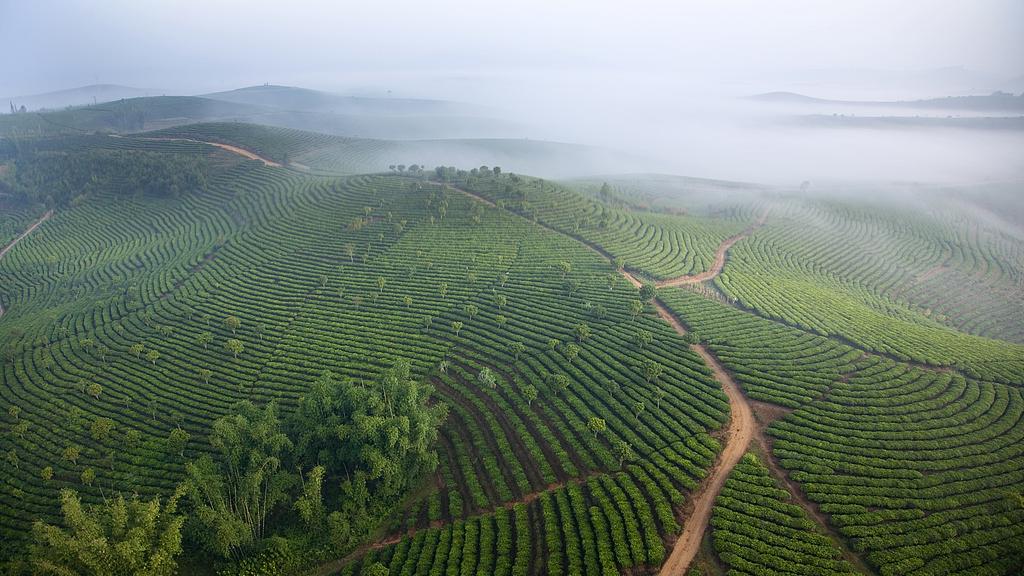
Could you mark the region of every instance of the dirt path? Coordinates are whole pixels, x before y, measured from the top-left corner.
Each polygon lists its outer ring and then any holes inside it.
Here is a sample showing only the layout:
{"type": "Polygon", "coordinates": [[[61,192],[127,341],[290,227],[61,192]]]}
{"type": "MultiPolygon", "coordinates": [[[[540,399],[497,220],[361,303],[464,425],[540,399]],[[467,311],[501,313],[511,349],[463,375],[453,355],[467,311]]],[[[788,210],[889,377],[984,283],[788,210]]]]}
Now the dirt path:
{"type": "MultiPolygon", "coordinates": [[[[725,446],[712,467],[710,473],[691,496],[689,512],[684,520],[683,531],[673,546],[672,550],[659,572],[663,576],[683,576],[701,547],[702,540],[708,526],[715,501],[731,471],[746,452],[752,439],[757,431],[752,409],[741,389],[713,355],[703,345],[693,344],[689,347],[702,358],[726,393],[730,406],[730,420],[727,430],[725,446]]],[[[685,327],[660,301],[654,300],[659,315],[669,323],[681,335],[686,333],[685,327]]]]}
{"type": "MultiPolygon", "coordinates": [[[[268,159],[258,155],[251,151],[235,146],[216,142],[199,140],[188,138],[166,137],[136,137],[136,139],[154,141],[181,141],[205,144],[216,147],[252,160],[258,160],[268,166],[277,167],[282,167],[282,164],[268,159]]],[[[111,134],[112,137],[124,137],[120,135],[111,134]]]]}
{"type": "Polygon", "coordinates": [[[759,422],[755,429],[754,439],[761,453],[760,460],[769,468],[770,474],[779,481],[782,487],[790,494],[791,502],[803,508],[806,514],[823,529],[826,535],[836,546],[840,551],[844,559],[863,574],[877,574],[874,570],[857,554],[849,547],[844,539],[829,523],[827,518],[819,509],[816,503],[810,501],[797,483],[789,477],[788,473],[782,468],[777,458],[772,451],[771,440],[764,433],[765,423],[759,422]]]}
{"type": "MultiPolygon", "coordinates": [[[[684,520],[682,532],[658,574],[665,576],[683,575],[698,552],[709,523],[715,500],[732,470],[746,452],[756,431],[752,408],[740,388],[718,361],[703,345],[693,344],[689,347],[701,357],[708,366],[728,397],[730,408],[730,421],[727,429],[725,447],[718,456],[709,474],[691,496],[689,512],[684,520]]],[[[675,286],[705,281],[716,277],[722,270],[728,249],[741,239],[748,236],[765,222],[767,215],[766,210],[754,223],[743,232],[724,241],[717,249],[714,264],[708,271],[697,275],[674,278],[656,284],[656,286],[675,286]]],[[[653,304],[659,316],[667,322],[682,336],[686,333],[685,325],[656,297],[653,304]]],[[[492,202],[472,192],[459,188],[452,188],[475,200],[494,206],[492,202]]],[[[623,270],[621,275],[635,287],[639,288],[643,283],[628,271],[623,270]]],[[[593,244],[583,243],[610,261],[610,255],[593,244]]]]}
{"type": "Polygon", "coordinates": [[[49,210],[41,217],[31,225],[17,237],[0,250],[0,258],[2,258],[19,242],[31,233],[39,226],[53,215],[53,210],[49,210]]]}
{"type": "Polygon", "coordinates": [[[677,277],[655,282],[655,287],[669,287],[700,283],[717,277],[721,272],[724,266],[728,250],[740,240],[747,237],[765,223],[769,212],[765,210],[752,225],[739,234],[726,239],[717,248],[712,265],[707,271],[696,274],[677,277]]]}
{"type": "MultiPolygon", "coordinates": [[[[371,543],[361,546],[343,558],[320,565],[311,572],[314,576],[328,576],[340,570],[348,564],[364,556],[368,553],[397,543],[403,539],[415,536],[421,530],[438,528],[446,526],[449,522],[441,521],[435,521],[428,528],[412,529],[397,533],[390,534],[371,543]]],[[[604,473],[600,472],[592,472],[583,476],[566,481],[549,484],[544,489],[524,494],[521,498],[505,502],[499,506],[489,510],[485,510],[470,517],[480,516],[493,513],[500,507],[510,511],[519,504],[528,505],[545,494],[565,487],[584,484],[592,478],[604,473]]]]}
{"type": "MultiPolygon", "coordinates": [[[[18,236],[0,250],[0,258],[3,258],[12,248],[36,229],[53,215],[53,210],[49,210],[41,217],[18,236]]],[[[0,317],[6,312],[1,301],[0,304],[0,317]]]]}

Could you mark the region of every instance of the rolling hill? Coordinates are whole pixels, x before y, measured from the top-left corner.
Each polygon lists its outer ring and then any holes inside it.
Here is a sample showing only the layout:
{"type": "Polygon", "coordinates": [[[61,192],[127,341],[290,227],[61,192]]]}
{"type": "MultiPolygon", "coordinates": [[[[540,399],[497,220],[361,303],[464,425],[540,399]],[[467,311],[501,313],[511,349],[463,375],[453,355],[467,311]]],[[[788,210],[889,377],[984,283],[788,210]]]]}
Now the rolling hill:
{"type": "MultiPolygon", "coordinates": [[[[947,201],[921,206],[854,195],[820,198],[747,184],[641,175],[557,183],[514,166],[458,165],[457,152],[534,161],[574,153],[562,145],[530,143],[519,151],[509,141],[419,142],[372,140],[229,122],[188,124],[140,134],[50,133],[0,142],[0,230],[7,245],[0,256],[0,454],[0,539],[12,572],[31,541],[35,555],[60,554],[50,541],[62,512],[78,513],[66,490],[74,490],[88,513],[108,509],[113,541],[125,536],[118,494],[179,506],[149,524],[184,523],[181,574],[679,574],[696,565],[740,573],[1016,574],[1024,563],[1024,394],[1024,321],[1021,317],[1024,240],[947,201]],[[633,197],[668,205],[675,190],[691,211],[642,208],[633,197]],[[622,197],[592,192],[598,180],[621,188],[622,197]]],[[[183,111],[195,101],[160,100],[183,111]]]]}

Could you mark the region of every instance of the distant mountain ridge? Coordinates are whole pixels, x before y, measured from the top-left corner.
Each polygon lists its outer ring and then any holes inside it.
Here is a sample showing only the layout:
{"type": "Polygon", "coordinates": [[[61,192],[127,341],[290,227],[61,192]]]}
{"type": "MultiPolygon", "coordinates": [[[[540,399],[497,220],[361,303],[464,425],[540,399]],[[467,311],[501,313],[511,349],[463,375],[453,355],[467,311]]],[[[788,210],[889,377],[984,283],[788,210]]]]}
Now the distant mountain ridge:
{"type": "Polygon", "coordinates": [[[316,111],[349,114],[425,115],[478,115],[486,111],[481,107],[445,100],[356,96],[349,96],[305,88],[298,87],[266,84],[201,95],[206,98],[224,101],[264,106],[289,110],[316,111]]]}
{"type": "Polygon", "coordinates": [[[864,101],[823,99],[792,92],[778,91],[749,96],[749,99],[766,102],[823,105],[836,105],[878,107],[894,107],[982,111],[1024,111],[1024,93],[1017,95],[999,91],[986,95],[954,96],[914,100],[878,101],[864,101]]]}
{"type": "MultiPolygon", "coordinates": [[[[160,90],[139,88],[113,84],[96,84],[32,95],[12,96],[3,97],[4,104],[13,106],[17,109],[23,106],[29,111],[37,111],[43,109],[55,110],[69,107],[94,104],[129,98],[163,95],[164,91],[160,90]]],[[[7,108],[2,108],[0,112],[7,112],[7,108]]]]}

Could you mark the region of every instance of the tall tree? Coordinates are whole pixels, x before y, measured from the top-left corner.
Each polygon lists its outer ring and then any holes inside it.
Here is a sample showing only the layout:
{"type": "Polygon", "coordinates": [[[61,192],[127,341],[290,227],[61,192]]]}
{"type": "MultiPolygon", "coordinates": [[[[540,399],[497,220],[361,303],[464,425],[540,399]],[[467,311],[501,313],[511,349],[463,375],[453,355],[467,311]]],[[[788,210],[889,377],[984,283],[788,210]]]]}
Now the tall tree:
{"type": "Polygon", "coordinates": [[[194,519],[197,529],[203,536],[201,541],[214,552],[224,557],[238,557],[243,553],[251,550],[265,537],[267,519],[288,496],[288,490],[295,481],[294,475],[282,468],[282,462],[293,444],[282,430],[275,403],[271,402],[261,408],[246,400],[238,405],[235,413],[218,419],[214,424],[209,440],[211,446],[220,453],[217,462],[208,454],[186,465],[186,484],[188,497],[195,511],[194,519]]]}
{"type": "Polygon", "coordinates": [[[436,444],[437,431],[447,412],[445,404],[428,402],[434,390],[430,385],[411,379],[409,363],[400,361],[384,373],[372,387],[336,382],[332,373],[327,372],[310,387],[301,399],[291,425],[296,441],[296,450],[301,461],[326,465],[329,474],[362,475],[366,478],[368,489],[377,494],[392,496],[397,494],[424,473],[433,472],[437,464],[436,444]]]}
{"type": "Polygon", "coordinates": [[[121,495],[106,500],[103,504],[83,506],[74,490],[65,489],[60,492],[62,525],[50,525],[38,520],[32,527],[33,540],[29,549],[29,560],[36,574],[95,576],[171,576],[177,572],[177,557],[181,552],[181,530],[185,518],[177,513],[177,504],[182,493],[180,488],[162,505],[158,497],[148,502],[135,497],[128,499],[121,495]]]}

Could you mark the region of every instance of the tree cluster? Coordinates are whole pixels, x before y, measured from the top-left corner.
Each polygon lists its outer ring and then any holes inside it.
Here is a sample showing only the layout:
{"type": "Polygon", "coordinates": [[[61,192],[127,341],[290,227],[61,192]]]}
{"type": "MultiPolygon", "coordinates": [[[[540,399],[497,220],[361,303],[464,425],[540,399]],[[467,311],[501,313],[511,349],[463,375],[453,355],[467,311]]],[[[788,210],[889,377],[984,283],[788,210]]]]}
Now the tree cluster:
{"type": "Polygon", "coordinates": [[[202,189],[206,184],[206,161],[193,155],[117,150],[91,150],[67,152],[55,152],[28,150],[17,154],[9,164],[0,181],[0,191],[9,194],[19,201],[33,204],[40,203],[52,207],[64,206],[79,198],[94,192],[110,192],[120,195],[139,194],[156,197],[176,197],[184,192],[202,189]]]}
{"type": "Polygon", "coordinates": [[[62,492],[63,527],[38,522],[33,531],[34,543],[20,573],[103,575],[138,574],[173,575],[182,543],[239,573],[265,573],[268,565],[275,571],[295,572],[303,562],[324,552],[343,553],[364,539],[415,482],[436,469],[438,429],[447,415],[447,406],[431,401],[432,386],[412,379],[408,362],[400,361],[371,384],[339,380],[328,371],[310,385],[293,414],[282,418],[274,401],[260,407],[247,400],[214,422],[208,441],[213,450],[186,464],[185,480],[167,503],[115,497],[98,506],[83,506],[73,491],[62,492]]]}

